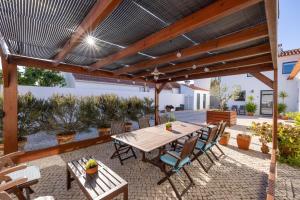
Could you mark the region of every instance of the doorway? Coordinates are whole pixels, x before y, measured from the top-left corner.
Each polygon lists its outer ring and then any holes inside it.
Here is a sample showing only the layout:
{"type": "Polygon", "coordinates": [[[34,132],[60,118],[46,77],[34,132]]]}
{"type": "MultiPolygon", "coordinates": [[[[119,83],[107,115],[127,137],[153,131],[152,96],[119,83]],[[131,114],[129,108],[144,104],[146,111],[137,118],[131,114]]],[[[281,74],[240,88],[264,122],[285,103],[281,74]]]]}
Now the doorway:
{"type": "Polygon", "coordinates": [[[197,93],[197,110],[200,110],[200,95],[201,94],[197,93]]]}
{"type": "Polygon", "coordinates": [[[273,113],[273,91],[271,90],[261,90],[260,107],[260,114],[263,115],[272,115],[273,113]]]}
{"type": "Polygon", "coordinates": [[[206,94],[203,94],[203,109],[206,109],[206,94]]]}

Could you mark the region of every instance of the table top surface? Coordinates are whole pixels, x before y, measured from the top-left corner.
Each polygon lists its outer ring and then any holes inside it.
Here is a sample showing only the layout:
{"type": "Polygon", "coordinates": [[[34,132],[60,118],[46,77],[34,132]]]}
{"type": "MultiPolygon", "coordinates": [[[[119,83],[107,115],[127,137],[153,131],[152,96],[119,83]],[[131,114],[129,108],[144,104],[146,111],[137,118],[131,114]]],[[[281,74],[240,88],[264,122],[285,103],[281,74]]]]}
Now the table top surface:
{"type": "Polygon", "coordinates": [[[75,178],[79,184],[81,188],[90,199],[102,199],[121,189],[125,186],[127,186],[127,182],[123,179],[117,174],[108,167],[98,160],[96,160],[98,167],[98,173],[91,175],[86,174],[85,169],[85,163],[93,157],[86,158],[82,158],[78,160],[74,160],[70,162],[69,161],[67,165],[69,171],[73,174],[73,178],[75,178]]]}
{"type": "Polygon", "coordinates": [[[180,138],[188,135],[200,129],[202,126],[194,124],[178,121],[174,121],[176,122],[172,122],[172,131],[167,131],[164,123],[163,124],[156,126],[141,129],[133,131],[111,136],[112,138],[134,147],[144,152],[149,152],[153,150],[163,146],[180,138]]]}

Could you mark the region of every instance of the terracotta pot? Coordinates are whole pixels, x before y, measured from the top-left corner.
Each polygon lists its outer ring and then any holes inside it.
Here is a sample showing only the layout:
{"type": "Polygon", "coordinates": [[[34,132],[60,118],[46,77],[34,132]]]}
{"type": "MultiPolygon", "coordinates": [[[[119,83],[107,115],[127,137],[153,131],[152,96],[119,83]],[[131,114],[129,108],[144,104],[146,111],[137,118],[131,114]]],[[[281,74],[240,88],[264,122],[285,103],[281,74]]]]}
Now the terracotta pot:
{"type": "Polygon", "coordinates": [[[249,148],[251,141],[251,136],[243,134],[238,134],[237,137],[237,144],[239,149],[248,150],[249,150],[249,148]]]}
{"type": "Polygon", "coordinates": [[[20,150],[24,150],[25,145],[27,142],[27,138],[25,137],[21,137],[23,138],[18,138],[18,149],[20,150]]]}
{"type": "Polygon", "coordinates": [[[282,117],[281,115],[281,119],[286,120],[290,119],[288,117],[288,116],[283,115],[282,117]]]}
{"type": "Polygon", "coordinates": [[[111,132],[111,128],[98,128],[98,135],[99,137],[103,136],[110,135],[111,132]]]}
{"type": "Polygon", "coordinates": [[[86,174],[92,175],[97,173],[98,171],[98,164],[97,166],[89,169],[84,170],[86,171],[86,174]]]}
{"type": "Polygon", "coordinates": [[[247,111],[247,115],[250,116],[254,116],[254,113],[248,112],[247,111]]]}
{"type": "Polygon", "coordinates": [[[125,125],[125,130],[126,132],[130,132],[132,127],[132,123],[130,122],[126,122],[125,125]]]}
{"type": "Polygon", "coordinates": [[[230,133],[228,132],[224,132],[222,136],[220,137],[219,144],[224,145],[222,146],[227,146],[229,142],[230,138],[230,133]]]}
{"type": "Polygon", "coordinates": [[[74,132],[63,132],[65,133],[60,133],[56,135],[57,140],[59,145],[63,144],[68,143],[74,140],[75,136],[76,133],[74,132]]]}
{"type": "Polygon", "coordinates": [[[172,131],[172,127],[166,127],[167,132],[168,131],[172,131]]]}
{"type": "Polygon", "coordinates": [[[263,143],[261,147],[261,149],[262,153],[267,154],[269,153],[269,147],[265,144],[263,143]]]}

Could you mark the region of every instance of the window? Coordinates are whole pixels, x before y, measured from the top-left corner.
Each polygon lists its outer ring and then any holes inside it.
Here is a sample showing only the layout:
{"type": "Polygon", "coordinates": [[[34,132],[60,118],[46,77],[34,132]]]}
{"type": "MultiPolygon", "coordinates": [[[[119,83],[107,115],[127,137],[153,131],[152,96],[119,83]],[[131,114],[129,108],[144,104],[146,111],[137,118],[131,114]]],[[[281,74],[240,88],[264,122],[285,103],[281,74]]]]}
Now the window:
{"type": "Polygon", "coordinates": [[[297,62],[285,62],[284,64],[283,62],[282,70],[282,74],[290,74],[292,71],[296,63],[297,62]]]}
{"type": "Polygon", "coordinates": [[[241,91],[234,100],[235,101],[245,101],[246,99],[246,91],[244,90],[245,91],[241,91]]]}

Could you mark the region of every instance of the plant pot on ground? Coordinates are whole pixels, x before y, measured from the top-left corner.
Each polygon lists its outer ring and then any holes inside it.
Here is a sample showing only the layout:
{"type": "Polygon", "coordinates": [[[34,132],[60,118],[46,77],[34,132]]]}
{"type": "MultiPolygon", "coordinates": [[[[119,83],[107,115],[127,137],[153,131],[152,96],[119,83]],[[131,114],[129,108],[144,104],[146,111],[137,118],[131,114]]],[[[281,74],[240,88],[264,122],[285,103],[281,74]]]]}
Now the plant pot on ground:
{"type": "Polygon", "coordinates": [[[257,106],[254,102],[254,98],[253,96],[249,96],[248,99],[247,103],[245,104],[245,108],[247,112],[247,115],[250,116],[254,116],[255,111],[256,113],[257,107],[257,106]]]}
{"type": "Polygon", "coordinates": [[[251,136],[246,134],[238,134],[237,137],[237,144],[239,149],[248,150],[249,150],[249,148],[251,141],[251,136]]]}
{"type": "Polygon", "coordinates": [[[227,146],[229,142],[230,138],[230,133],[228,132],[224,132],[220,138],[219,143],[220,144],[224,146],[227,146]]]}

